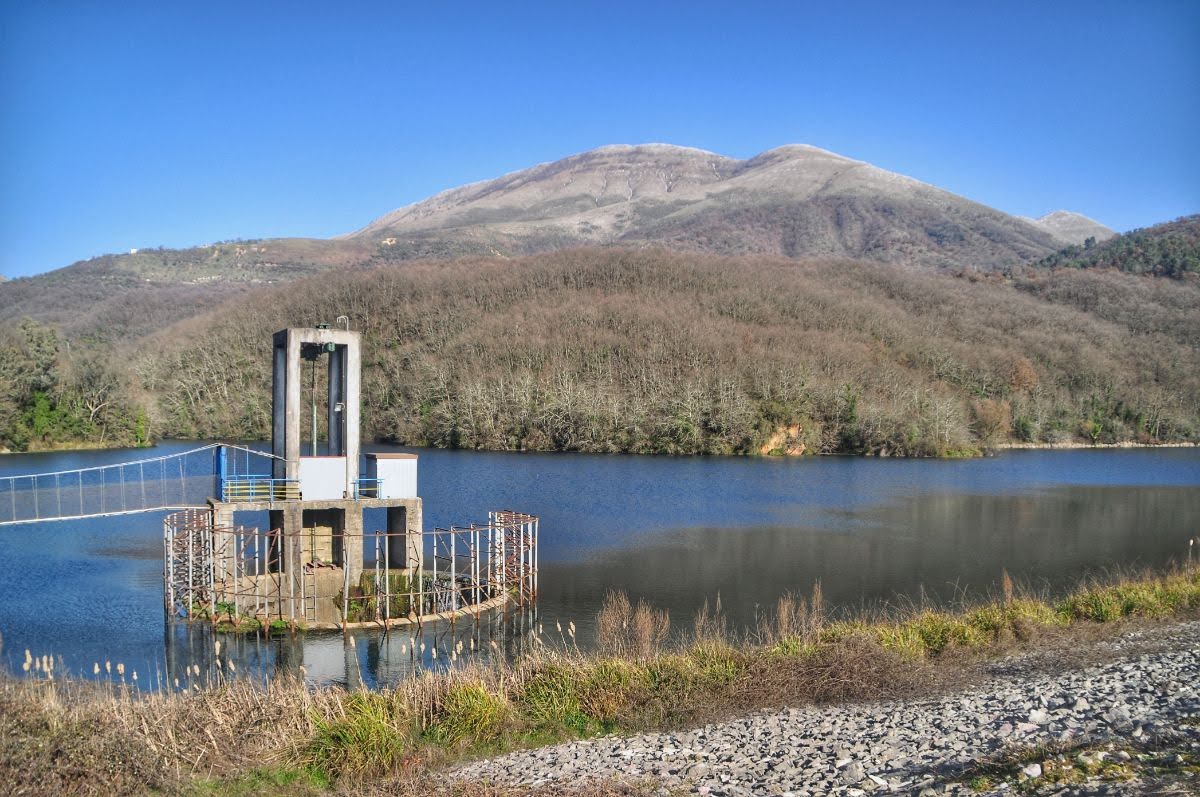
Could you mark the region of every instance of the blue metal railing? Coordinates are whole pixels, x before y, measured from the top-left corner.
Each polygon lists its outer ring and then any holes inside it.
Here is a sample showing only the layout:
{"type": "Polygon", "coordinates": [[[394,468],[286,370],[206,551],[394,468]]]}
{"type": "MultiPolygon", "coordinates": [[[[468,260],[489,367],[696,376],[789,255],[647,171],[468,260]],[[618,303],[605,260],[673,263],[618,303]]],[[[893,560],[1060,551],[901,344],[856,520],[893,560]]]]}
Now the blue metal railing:
{"type": "Polygon", "coordinates": [[[371,498],[379,498],[383,480],[377,479],[360,478],[354,482],[354,499],[371,498]]]}
{"type": "Polygon", "coordinates": [[[270,456],[238,446],[213,443],[185,451],[137,460],[48,473],[0,476],[0,526],[17,523],[75,519],[202,506],[220,489],[214,458],[223,447],[246,456],[270,456]]]}
{"type": "Polygon", "coordinates": [[[225,476],[220,483],[221,500],[225,502],[298,500],[301,496],[298,479],[279,479],[266,475],[225,476]]]}

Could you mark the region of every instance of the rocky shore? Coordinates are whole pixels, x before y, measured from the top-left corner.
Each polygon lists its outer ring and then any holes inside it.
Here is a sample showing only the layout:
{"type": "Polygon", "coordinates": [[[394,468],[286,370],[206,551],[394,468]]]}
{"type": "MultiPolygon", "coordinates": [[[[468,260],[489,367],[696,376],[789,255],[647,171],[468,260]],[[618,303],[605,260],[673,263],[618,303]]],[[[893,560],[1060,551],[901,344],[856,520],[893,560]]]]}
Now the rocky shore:
{"type": "Polygon", "coordinates": [[[947,794],[1200,794],[1200,621],[1132,632],[1089,651],[1093,663],[1073,666],[1035,654],[996,662],[963,690],[921,700],[781,709],[682,732],[592,739],[475,762],[457,770],[456,777],[517,785],[574,784],[591,777],[653,783],[651,791],[729,797],[748,795],[857,795],[895,793],[928,796],[947,794]]]}

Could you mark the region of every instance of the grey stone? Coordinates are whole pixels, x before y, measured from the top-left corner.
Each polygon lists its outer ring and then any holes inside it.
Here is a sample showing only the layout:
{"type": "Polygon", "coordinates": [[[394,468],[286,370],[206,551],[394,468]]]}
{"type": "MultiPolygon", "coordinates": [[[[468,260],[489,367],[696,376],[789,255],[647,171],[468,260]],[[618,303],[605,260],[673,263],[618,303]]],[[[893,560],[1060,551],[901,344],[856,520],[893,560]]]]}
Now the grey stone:
{"type": "MultiPolygon", "coordinates": [[[[963,764],[988,758],[1009,745],[1025,746],[1079,738],[1128,739],[1138,726],[1143,736],[1182,733],[1200,750],[1200,730],[1178,720],[1199,715],[1193,684],[1200,683],[1200,623],[1192,622],[1146,632],[1140,636],[1159,645],[1150,655],[1119,659],[1124,646],[1137,644],[1124,637],[1103,643],[1118,660],[1077,671],[1047,673],[1029,667],[1022,656],[995,664],[993,681],[976,684],[954,694],[909,702],[794,708],[758,714],[685,733],[649,734],[629,739],[608,737],[541,750],[530,750],[461,766],[456,776],[512,784],[572,782],[588,777],[621,775],[656,777],[657,787],[717,795],[806,795],[897,792],[915,795],[972,793],[967,784],[944,771],[961,771],[963,764]]],[[[997,784],[990,794],[1003,795],[1013,784],[997,784]]],[[[1102,793],[1099,780],[1083,789],[1088,794],[1102,793]]],[[[1118,784],[1111,791],[1123,795],[1134,794],[1118,784]]],[[[1069,794],[1081,792],[1074,787],[1052,787],[1069,794]]],[[[1118,750],[1109,757],[1128,760],[1128,754],[1118,750]]]]}
{"type": "Polygon", "coordinates": [[[843,768],[840,776],[843,783],[850,785],[860,783],[864,778],[865,774],[862,764],[857,761],[852,761],[843,768]]]}

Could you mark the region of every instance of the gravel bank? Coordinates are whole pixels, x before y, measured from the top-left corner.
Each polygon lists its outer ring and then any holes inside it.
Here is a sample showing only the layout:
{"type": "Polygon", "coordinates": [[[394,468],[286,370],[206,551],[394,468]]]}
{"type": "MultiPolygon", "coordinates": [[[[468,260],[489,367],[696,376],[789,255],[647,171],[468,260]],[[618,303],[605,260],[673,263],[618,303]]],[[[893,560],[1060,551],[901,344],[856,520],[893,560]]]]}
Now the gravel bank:
{"type": "MultiPolygon", "coordinates": [[[[747,795],[805,795],[890,793],[921,795],[981,793],[961,780],[981,761],[1051,743],[1160,743],[1200,751],[1200,621],[1132,633],[1104,644],[1107,662],[1061,672],[1046,671],[1046,661],[1034,655],[997,662],[990,676],[963,691],[926,700],[787,709],[761,713],[684,732],[601,738],[516,753],[463,766],[456,776],[511,784],[574,783],[586,778],[650,779],[673,791],[723,797],[747,795]]],[[[1145,781],[1103,784],[1096,780],[1067,790],[1047,786],[1050,794],[1147,794],[1145,781]]],[[[1012,784],[998,783],[983,792],[1012,793],[1012,784]]],[[[1193,777],[1181,792],[1172,787],[1159,793],[1186,793],[1197,784],[1193,777]]]]}

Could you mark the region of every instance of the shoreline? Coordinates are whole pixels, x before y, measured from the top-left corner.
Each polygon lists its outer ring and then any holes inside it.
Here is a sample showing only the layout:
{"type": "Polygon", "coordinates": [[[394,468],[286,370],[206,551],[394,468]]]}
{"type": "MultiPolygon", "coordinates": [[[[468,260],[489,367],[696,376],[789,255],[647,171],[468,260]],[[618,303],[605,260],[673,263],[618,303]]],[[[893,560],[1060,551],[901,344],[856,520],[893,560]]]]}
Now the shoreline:
{"type": "Polygon", "coordinates": [[[916,607],[892,616],[827,617],[819,588],[808,601],[785,596],[750,638],[730,631],[712,614],[697,618],[688,640],[667,644],[669,618],[613,597],[598,616],[611,637],[600,651],[584,654],[565,641],[561,648],[537,637],[525,659],[460,664],[373,691],[312,687],[289,677],[264,682],[234,677],[231,658],[213,683],[187,679],[174,690],[144,695],[115,680],[58,679],[47,665],[27,676],[0,677],[0,737],[10,740],[0,772],[20,793],[121,792],[292,794],[348,793],[368,784],[384,793],[512,796],[564,794],[648,797],[664,786],[741,795],[776,787],[802,793],[859,795],[882,788],[921,793],[933,778],[951,794],[970,794],[971,767],[987,766],[984,775],[1017,783],[1027,750],[1044,769],[1060,767],[1044,741],[1073,743],[1073,762],[1097,741],[1132,746],[1181,729],[1200,737],[1200,574],[1190,567],[1103,582],[1088,581],[1053,603],[1008,587],[993,602],[946,612],[916,607]],[[628,791],[595,791],[584,775],[634,779],[628,791]],[[275,780],[262,781],[263,761],[270,761],[275,780]],[[1168,684],[1145,700],[1145,684],[1168,684]]]}
{"type": "MultiPolygon", "coordinates": [[[[764,453],[760,451],[729,454],[678,454],[613,452],[619,456],[754,458],[783,460],[810,457],[858,457],[874,459],[927,459],[938,460],[975,459],[992,455],[1001,451],[1040,450],[1109,450],[1124,449],[1199,448],[1200,441],[1173,441],[1154,443],[1127,441],[1116,443],[1091,443],[1075,440],[1050,443],[1010,441],[981,447],[978,453],[971,456],[950,455],[936,456],[911,456],[880,452],[863,453],[843,452],[813,453],[806,451],[786,451],[779,453],[764,453]]],[[[128,449],[137,450],[156,448],[160,442],[212,442],[205,438],[169,438],[142,446],[81,441],[59,444],[22,451],[0,448],[0,456],[128,449]]],[[[402,444],[373,440],[371,444],[423,450],[448,451],[471,451],[484,453],[545,454],[596,454],[601,452],[586,452],[564,449],[493,449],[443,448],[402,444]]]]}
{"type": "Polygon", "coordinates": [[[1069,450],[1092,449],[1146,449],[1169,448],[1193,448],[1200,447],[1200,442],[1193,442],[1179,441],[1155,443],[1143,443],[1131,441],[1116,443],[1090,443],[1075,441],[1066,441],[1054,443],[1017,442],[999,444],[991,447],[992,450],[1069,450]]]}
{"type": "Polygon", "coordinates": [[[93,441],[73,441],[32,448],[25,451],[16,451],[0,447],[0,456],[7,455],[17,455],[77,452],[107,450],[118,450],[122,449],[137,450],[149,449],[157,447],[158,442],[152,442],[141,446],[125,443],[113,443],[93,441]]]}

